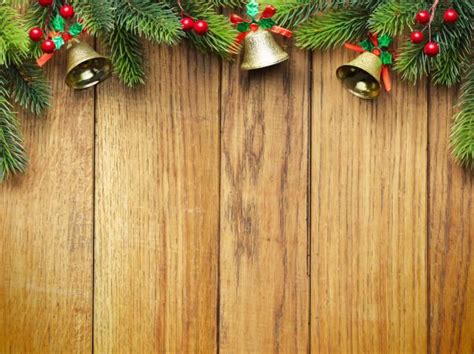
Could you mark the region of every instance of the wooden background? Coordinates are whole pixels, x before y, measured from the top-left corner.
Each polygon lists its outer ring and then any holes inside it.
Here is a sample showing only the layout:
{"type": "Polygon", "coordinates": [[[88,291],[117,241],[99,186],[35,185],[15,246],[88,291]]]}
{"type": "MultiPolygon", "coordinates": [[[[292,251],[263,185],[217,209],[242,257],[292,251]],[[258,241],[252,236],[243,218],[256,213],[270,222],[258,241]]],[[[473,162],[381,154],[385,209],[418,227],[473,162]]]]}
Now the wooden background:
{"type": "Polygon", "coordinates": [[[21,118],[32,163],[27,174],[0,185],[0,353],[217,353],[473,353],[474,345],[474,176],[453,164],[448,151],[448,133],[456,90],[438,89],[422,83],[416,87],[395,81],[394,92],[373,102],[362,101],[348,94],[334,76],[336,68],[353,57],[351,52],[306,53],[289,48],[292,60],[279,66],[252,73],[241,72],[236,63],[225,63],[186,47],[172,49],[149,46],[148,85],[132,91],[113,79],[93,90],[75,93],[63,85],[65,58],[57,58],[47,71],[54,85],[55,105],[46,119],[21,118]]]}

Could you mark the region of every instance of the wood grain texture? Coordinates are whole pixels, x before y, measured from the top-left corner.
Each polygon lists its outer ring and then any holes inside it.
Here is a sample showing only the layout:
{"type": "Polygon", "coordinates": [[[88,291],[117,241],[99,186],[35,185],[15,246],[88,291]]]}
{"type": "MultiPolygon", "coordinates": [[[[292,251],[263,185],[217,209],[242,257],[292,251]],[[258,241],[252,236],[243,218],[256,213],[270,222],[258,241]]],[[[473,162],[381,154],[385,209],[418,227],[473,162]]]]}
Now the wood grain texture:
{"type": "Polygon", "coordinates": [[[11,179],[0,187],[0,353],[86,353],[92,350],[92,294],[93,160],[93,144],[94,104],[92,91],[78,93],[68,90],[64,82],[65,55],[57,55],[46,73],[54,84],[54,106],[45,119],[22,116],[24,134],[31,162],[26,174],[11,179]]]}
{"type": "Polygon", "coordinates": [[[448,148],[449,126],[457,91],[393,83],[394,91],[370,103],[352,97],[335,78],[336,67],[354,57],[349,51],[314,54],[312,64],[307,53],[291,50],[291,62],[256,72],[241,72],[237,63],[224,63],[222,74],[219,61],[183,46],[175,49],[148,47],[149,69],[147,86],[130,90],[114,79],[97,87],[94,107],[94,90],[77,93],[64,87],[64,55],[56,57],[47,70],[55,90],[54,107],[46,120],[21,119],[32,163],[26,175],[15,178],[0,186],[0,353],[91,353],[114,353],[290,353],[405,353],[474,353],[474,176],[452,162],[448,148]]]}
{"type": "Polygon", "coordinates": [[[350,94],[335,77],[336,68],[352,59],[354,54],[344,51],[336,51],[325,54],[314,54],[312,132],[312,293],[312,315],[311,319],[312,353],[424,353],[427,349],[427,239],[426,234],[427,152],[427,94],[423,84],[415,88],[396,81],[394,93],[382,95],[376,102],[361,101],[350,94]]]}
{"type": "Polygon", "coordinates": [[[95,350],[99,353],[211,353],[216,352],[218,239],[219,206],[219,62],[194,51],[181,48],[172,49],[154,47],[147,50],[150,61],[146,87],[127,91],[115,80],[99,88],[97,99],[96,228],[95,350]]]}
{"type": "Polygon", "coordinates": [[[430,183],[429,200],[429,240],[430,250],[429,254],[430,306],[430,353],[474,353],[474,175],[458,166],[452,161],[449,149],[449,136],[451,119],[456,98],[456,90],[451,90],[431,88],[430,97],[430,151],[429,168],[430,183]]]}
{"type": "Polygon", "coordinates": [[[307,201],[308,141],[307,137],[308,117],[308,61],[305,53],[292,50],[290,62],[263,70],[251,72],[242,72],[237,64],[225,64],[223,79],[223,105],[221,199],[220,274],[220,353],[305,353],[308,346],[308,303],[309,291],[306,265],[307,245],[307,201]]]}

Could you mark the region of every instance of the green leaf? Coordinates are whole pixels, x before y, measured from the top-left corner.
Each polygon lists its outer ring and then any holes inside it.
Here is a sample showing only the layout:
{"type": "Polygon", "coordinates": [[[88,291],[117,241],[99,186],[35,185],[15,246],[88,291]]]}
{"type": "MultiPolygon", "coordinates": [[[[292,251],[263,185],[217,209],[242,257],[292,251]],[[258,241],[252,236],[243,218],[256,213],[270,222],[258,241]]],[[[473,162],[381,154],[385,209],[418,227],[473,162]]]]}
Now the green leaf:
{"type": "Polygon", "coordinates": [[[382,48],[386,48],[390,46],[393,40],[390,36],[386,35],[383,35],[379,37],[379,47],[382,48]]]}
{"type": "Polygon", "coordinates": [[[259,12],[259,7],[257,2],[255,1],[257,0],[251,0],[247,5],[247,13],[251,18],[255,18],[255,16],[257,16],[259,12]]]}
{"type": "Polygon", "coordinates": [[[65,42],[63,38],[61,37],[63,36],[57,36],[52,39],[56,46],[56,50],[58,50],[63,46],[65,42]]]}
{"type": "Polygon", "coordinates": [[[63,18],[59,15],[56,15],[52,22],[52,23],[54,30],[61,32],[64,32],[65,26],[65,22],[63,18]]]}
{"type": "Polygon", "coordinates": [[[77,36],[82,33],[83,29],[83,25],[79,23],[76,22],[76,23],[72,25],[69,29],[69,33],[73,36],[77,36]]]}
{"type": "Polygon", "coordinates": [[[382,63],[382,64],[387,65],[392,65],[393,63],[393,56],[390,52],[386,51],[382,51],[380,56],[382,63]]]}
{"type": "Polygon", "coordinates": [[[374,48],[374,47],[373,43],[369,40],[366,39],[366,40],[360,42],[359,45],[367,51],[371,53],[374,48]]]}
{"type": "Polygon", "coordinates": [[[242,22],[237,25],[237,30],[240,32],[248,32],[250,29],[250,23],[246,22],[242,22]]]}
{"type": "Polygon", "coordinates": [[[274,26],[275,26],[275,22],[273,19],[269,18],[263,18],[265,19],[261,19],[258,23],[261,28],[265,30],[270,29],[274,26]]]}

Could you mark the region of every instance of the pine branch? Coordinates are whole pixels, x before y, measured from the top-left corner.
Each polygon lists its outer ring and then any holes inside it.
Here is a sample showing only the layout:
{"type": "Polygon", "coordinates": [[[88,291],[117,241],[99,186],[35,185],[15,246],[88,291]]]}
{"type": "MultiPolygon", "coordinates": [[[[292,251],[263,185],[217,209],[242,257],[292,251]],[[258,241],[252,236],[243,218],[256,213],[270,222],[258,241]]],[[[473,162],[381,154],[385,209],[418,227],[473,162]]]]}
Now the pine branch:
{"type": "Polygon", "coordinates": [[[415,2],[412,0],[388,0],[380,4],[370,16],[369,25],[371,31],[378,34],[387,34],[391,36],[396,36],[400,35],[405,31],[407,27],[414,24],[416,13],[424,6],[423,1],[419,2],[415,2]]]}
{"type": "Polygon", "coordinates": [[[23,144],[23,140],[19,128],[18,122],[10,104],[8,101],[8,93],[6,89],[7,82],[0,67],[0,182],[4,180],[11,174],[14,174],[24,172],[27,164],[27,159],[25,150],[23,144]]]}
{"type": "Polygon", "coordinates": [[[25,18],[26,18],[26,28],[30,29],[34,27],[39,27],[45,30],[51,29],[51,26],[47,27],[47,22],[53,17],[53,13],[57,12],[62,5],[62,0],[54,0],[52,6],[47,7],[43,7],[36,1],[32,1],[31,4],[27,10],[25,18]]]}
{"type": "Polygon", "coordinates": [[[150,0],[115,0],[116,10],[116,20],[118,25],[127,31],[137,35],[141,35],[148,39],[161,43],[172,45],[176,43],[183,35],[179,19],[177,15],[167,3],[157,2],[150,0]]]}
{"type": "Polygon", "coordinates": [[[11,96],[19,105],[37,115],[39,115],[50,106],[51,94],[51,90],[42,70],[34,63],[30,62],[26,62],[21,65],[11,65],[5,72],[5,74],[11,96]]]}
{"type": "MultiPolygon", "coordinates": [[[[59,10],[59,9],[62,4],[62,0],[54,0],[52,6],[48,7],[41,7],[37,1],[32,1],[26,12],[25,19],[26,23],[26,27],[28,31],[32,28],[37,27],[41,28],[46,34],[51,28],[51,23],[47,23],[52,21],[51,20],[55,12],[59,10]]],[[[30,47],[31,57],[39,57],[42,53],[40,46],[40,43],[30,42],[30,47]]]]}
{"type": "Polygon", "coordinates": [[[235,44],[235,40],[237,36],[237,32],[232,26],[227,16],[216,13],[207,1],[195,1],[194,3],[188,4],[185,8],[186,12],[195,19],[205,19],[209,26],[209,31],[203,36],[196,35],[192,32],[188,32],[187,36],[197,48],[203,51],[208,50],[226,58],[230,58],[230,55],[237,54],[238,48],[235,44]]]}
{"type": "Polygon", "coordinates": [[[215,8],[219,7],[232,8],[243,8],[247,2],[246,0],[210,0],[209,3],[215,8]]]}
{"type": "Polygon", "coordinates": [[[100,33],[108,32],[113,30],[114,24],[113,10],[112,0],[76,0],[74,3],[74,7],[77,14],[83,21],[83,23],[88,32],[94,35],[100,33]]]}
{"type": "Polygon", "coordinates": [[[455,117],[451,132],[451,146],[454,157],[460,164],[469,168],[474,169],[474,63],[471,63],[470,68],[465,81],[461,89],[461,93],[459,103],[460,111],[455,117]]]}
{"type": "Polygon", "coordinates": [[[280,25],[286,27],[290,28],[294,28],[306,21],[318,11],[322,10],[326,7],[327,1],[323,0],[277,0],[273,2],[273,4],[277,10],[275,17],[276,22],[280,25]]]}
{"type": "Polygon", "coordinates": [[[145,78],[143,45],[138,37],[119,26],[115,26],[114,31],[109,33],[104,36],[104,40],[110,51],[110,58],[113,64],[114,71],[121,81],[125,83],[129,87],[144,83],[145,78]]]}
{"type": "Polygon", "coordinates": [[[333,47],[340,46],[347,42],[358,40],[367,34],[367,25],[370,14],[369,8],[356,7],[354,8],[344,8],[336,10],[330,10],[314,17],[301,25],[297,30],[295,35],[297,47],[308,49],[327,49],[333,47]]]}
{"type": "Polygon", "coordinates": [[[5,4],[0,4],[0,65],[4,65],[10,63],[18,63],[24,58],[28,51],[29,44],[29,40],[27,32],[25,29],[24,23],[17,12],[11,7],[5,4]]]}
{"type": "MultiPolygon", "coordinates": [[[[437,21],[437,26],[433,27],[434,34],[433,39],[440,44],[440,51],[439,55],[432,59],[431,66],[432,81],[436,84],[450,86],[460,83],[462,79],[462,75],[468,68],[470,64],[472,47],[472,39],[474,28],[474,23],[473,8],[472,3],[469,8],[464,8],[459,4],[454,3],[453,6],[458,12],[462,14],[454,25],[449,25],[443,24],[441,18],[437,21]]],[[[449,5],[442,3],[438,10],[439,16],[441,16],[449,5]]]]}
{"type": "Polygon", "coordinates": [[[423,44],[414,44],[407,40],[400,49],[399,54],[395,62],[394,69],[400,73],[402,79],[415,83],[428,74],[430,70],[430,58],[425,55],[423,51],[423,44]]]}

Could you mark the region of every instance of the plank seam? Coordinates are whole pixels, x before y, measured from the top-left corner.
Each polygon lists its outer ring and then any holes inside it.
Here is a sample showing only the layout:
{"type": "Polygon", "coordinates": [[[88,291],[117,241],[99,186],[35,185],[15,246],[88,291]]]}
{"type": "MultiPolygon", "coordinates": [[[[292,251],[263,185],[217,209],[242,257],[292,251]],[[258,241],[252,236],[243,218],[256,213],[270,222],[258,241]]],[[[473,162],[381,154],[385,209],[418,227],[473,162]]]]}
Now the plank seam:
{"type": "MultiPolygon", "coordinates": [[[[97,130],[97,86],[95,86],[93,93],[93,138],[92,161],[92,175],[93,179],[92,184],[92,309],[91,346],[91,353],[94,354],[95,350],[95,302],[96,284],[95,280],[96,260],[95,256],[96,234],[96,166],[97,130]]],[[[94,48],[97,49],[97,38],[94,41],[94,48]]]]}
{"type": "Polygon", "coordinates": [[[312,137],[313,139],[312,130],[313,106],[313,55],[311,51],[309,51],[307,60],[309,61],[308,66],[308,112],[307,116],[308,122],[308,133],[307,137],[308,141],[307,146],[307,171],[308,175],[307,180],[307,266],[308,288],[308,343],[307,347],[308,354],[311,354],[312,350],[311,344],[312,342],[312,327],[311,323],[312,313],[312,273],[311,271],[312,261],[311,257],[312,253],[312,137]]]}
{"type": "Polygon", "coordinates": [[[219,218],[218,222],[217,245],[217,279],[216,322],[216,350],[217,354],[220,354],[220,329],[221,287],[221,223],[222,219],[221,217],[222,195],[222,118],[223,120],[222,113],[223,112],[222,105],[222,93],[223,71],[223,60],[219,58],[219,78],[218,101],[218,155],[219,153],[218,162],[218,171],[219,175],[218,180],[218,214],[219,218]]]}
{"type": "Polygon", "coordinates": [[[427,319],[426,317],[427,335],[426,339],[427,341],[427,354],[431,353],[431,260],[430,241],[431,237],[430,220],[430,216],[431,210],[430,206],[431,194],[430,196],[431,188],[430,176],[431,158],[430,133],[431,100],[431,94],[430,77],[426,82],[426,93],[427,97],[426,101],[427,107],[427,147],[426,156],[427,160],[426,185],[426,234],[427,232],[426,246],[427,288],[427,319]]]}

